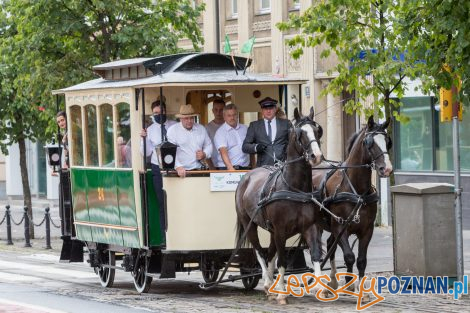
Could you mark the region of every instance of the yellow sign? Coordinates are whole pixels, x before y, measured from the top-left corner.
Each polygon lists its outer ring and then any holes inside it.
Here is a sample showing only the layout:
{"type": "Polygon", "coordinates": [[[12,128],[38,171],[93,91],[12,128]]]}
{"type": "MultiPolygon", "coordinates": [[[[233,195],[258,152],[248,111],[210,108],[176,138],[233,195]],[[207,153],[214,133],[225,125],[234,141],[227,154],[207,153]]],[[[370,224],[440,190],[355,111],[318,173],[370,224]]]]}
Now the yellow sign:
{"type": "MultiPolygon", "coordinates": [[[[459,121],[462,121],[462,103],[457,103],[457,94],[459,93],[461,85],[460,78],[458,86],[453,85],[450,89],[446,89],[442,87],[440,89],[440,93],[439,97],[440,103],[440,122],[451,122],[454,115],[454,105],[457,112],[457,114],[459,121]]],[[[444,70],[450,72],[450,68],[445,64],[444,70]]]]}

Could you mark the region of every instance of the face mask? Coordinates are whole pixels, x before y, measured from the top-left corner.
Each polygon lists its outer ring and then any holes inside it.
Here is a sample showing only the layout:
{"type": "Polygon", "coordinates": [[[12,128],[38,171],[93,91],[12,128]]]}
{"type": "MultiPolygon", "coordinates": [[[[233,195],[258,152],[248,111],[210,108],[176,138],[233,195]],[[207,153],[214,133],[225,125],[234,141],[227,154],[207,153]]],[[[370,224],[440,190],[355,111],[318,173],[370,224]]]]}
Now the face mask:
{"type": "Polygon", "coordinates": [[[158,114],[154,114],[154,121],[157,123],[161,124],[165,123],[166,119],[166,115],[158,114]]]}

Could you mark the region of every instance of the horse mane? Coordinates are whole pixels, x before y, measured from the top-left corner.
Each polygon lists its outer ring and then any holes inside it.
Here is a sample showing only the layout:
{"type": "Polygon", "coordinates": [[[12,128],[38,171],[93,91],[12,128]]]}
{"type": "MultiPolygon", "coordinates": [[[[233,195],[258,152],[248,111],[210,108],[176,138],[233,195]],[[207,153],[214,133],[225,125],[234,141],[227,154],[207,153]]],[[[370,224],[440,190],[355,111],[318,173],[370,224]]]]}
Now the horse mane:
{"type": "MultiPolygon", "coordinates": [[[[352,135],[348,140],[347,154],[349,155],[357,139],[361,133],[362,132],[366,130],[367,126],[366,126],[360,130],[352,135]]],[[[375,124],[371,130],[368,131],[375,131],[380,130],[381,126],[380,124],[375,124]]]]}
{"type": "Polygon", "coordinates": [[[364,129],[362,129],[352,135],[348,140],[347,154],[349,155],[356,141],[360,134],[364,129]]]}

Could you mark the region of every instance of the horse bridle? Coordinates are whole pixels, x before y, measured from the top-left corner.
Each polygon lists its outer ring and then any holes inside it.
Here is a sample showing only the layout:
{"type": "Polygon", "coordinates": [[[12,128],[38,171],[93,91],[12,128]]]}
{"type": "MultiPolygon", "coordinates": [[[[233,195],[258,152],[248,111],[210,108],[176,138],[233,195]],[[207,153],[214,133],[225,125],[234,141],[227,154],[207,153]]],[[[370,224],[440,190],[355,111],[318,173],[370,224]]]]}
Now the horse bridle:
{"type": "Polygon", "coordinates": [[[386,154],[389,155],[388,151],[389,149],[390,144],[390,140],[386,132],[384,131],[372,131],[370,132],[365,132],[365,136],[363,140],[364,145],[365,145],[370,156],[372,160],[370,164],[371,168],[375,170],[375,161],[382,156],[386,154]],[[381,134],[386,138],[386,147],[387,151],[383,151],[374,157],[371,151],[372,146],[374,142],[374,136],[381,134]]]}
{"type": "Polygon", "coordinates": [[[320,143],[317,139],[317,138],[310,140],[305,146],[302,142],[300,138],[300,135],[302,131],[301,127],[308,124],[314,126],[317,130],[321,130],[321,126],[317,123],[314,121],[308,119],[300,121],[296,126],[294,126],[295,135],[297,144],[301,146],[303,151],[299,152],[296,147],[297,152],[302,155],[306,162],[308,162],[313,158],[309,155],[308,150],[310,146],[313,142],[317,142],[319,146],[321,144],[320,143]]]}

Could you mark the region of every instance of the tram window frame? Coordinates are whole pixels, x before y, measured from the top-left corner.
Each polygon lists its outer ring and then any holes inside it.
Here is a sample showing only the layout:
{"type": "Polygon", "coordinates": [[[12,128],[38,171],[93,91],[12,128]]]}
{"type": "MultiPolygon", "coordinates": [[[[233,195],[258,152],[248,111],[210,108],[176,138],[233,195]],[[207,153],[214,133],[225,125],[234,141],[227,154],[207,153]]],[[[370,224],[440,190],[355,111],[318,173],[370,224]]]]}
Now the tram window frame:
{"type": "Polygon", "coordinates": [[[125,150],[126,164],[122,163],[122,151],[121,149],[122,145],[117,145],[116,149],[116,156],[115,156],[117,168],[132,168],[132,138],[131,115],[131,107],[129,103],[125,102],[119,102],[113,106],[114,108],[115,116],[114,114],[115,120],[114,126],[115,128],[115,142],[118,143],[118,137],[124,138],[123,139],[125,150]],[[121,112],[125,111],[127,108],[128,115],[128,124],[127,129],[128,134],[123,134],[122,125],[124,125],[120,116],[121,112]],[[120,106],[126,106],[125,110],[120,110],[120,106]]]}
{"type": "MultiPolygon", "coordinates": [[[[98,136],[99,132],[98,121],[98,110],[96,105],[92,104],[88,104],[84,106],[84,113],[85,113],[83,118],[85,127],[84,130],[84,151],[85,165],[91,167],[100,167],[99,154],[99,145],[98,136]],[[94,120],[91,124],[88,108],[93,108],[95,112],[94,113],[94,120]],[[90,149],[96,146],[96,150],[90,149]],[[93,160],[92,159],[92,154],[95,154],[93,160]],[[92,131],[95,134],[91,134],[92,131]]],[[[90,117],[93,118],[93,116],[90,117]]]]}
{"type": "Polygon", "coordinates": [[[99,163],[100,167],[113,168],[115,167],[115,155],[116,157],[115,149],[116,145],[115,143],[117,139],[115,137],[114,120],[113,105],[109,103],[103,103],[98,105],[97,120],[99,120],[98,127],[98,145],[99,163]],[[106,135],[105,122],[104,117],[109,117],[111,123],[111,127],[110,140],[108,135],[110,134],[106,135]],[[111,152],[112,156],[110,160],[106,156],[111,152]],[[106,113],[111,113],[106,115],[105,114],[105,110],[110,110],[106,113]],[[107,148],[107,144],[111,144],[109,148],[107,148]],[[109,143],[106,141],[112,141],[109,143]]]}
{"type": "Polygon", "coordinates": [[[69,152],[70,162],[72,166],[83,166],[85,158],[84,157],[84,147],[83,120],[83,116],[82,107],[78,105],[72,105],[70,108],[69,121],[67,121],[67,125],[70,125],[70,136],[68,145],[70,150],[69,152]],[[76,112],[73,111],[78,108],[78,116],[76,116],[76,112]]]}

